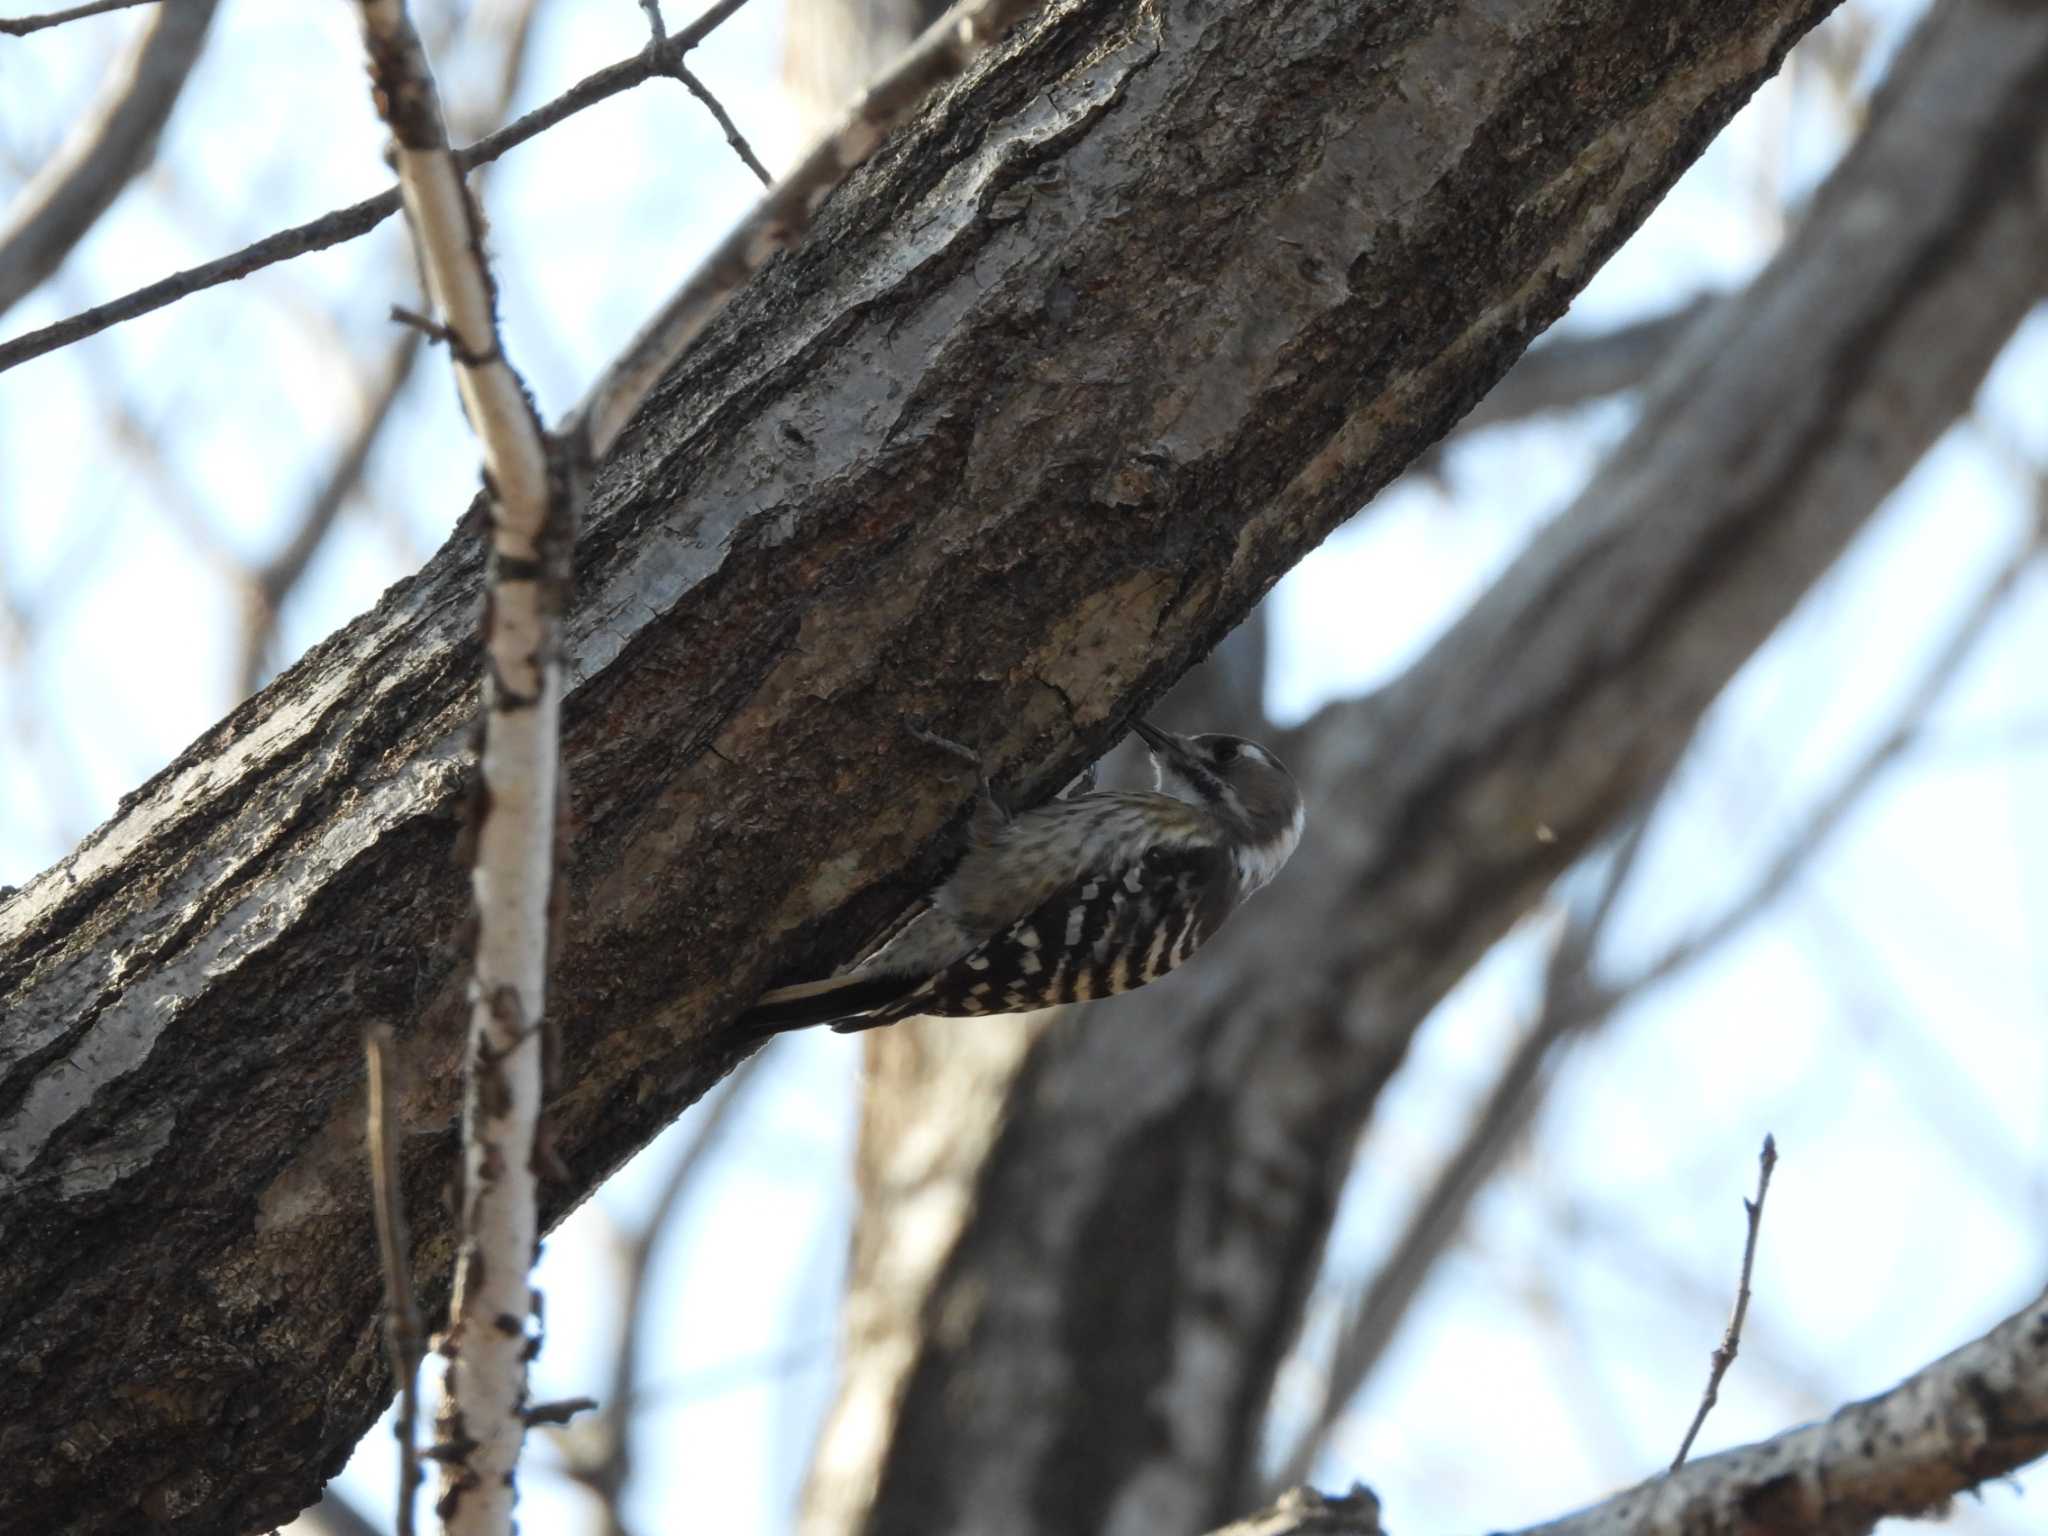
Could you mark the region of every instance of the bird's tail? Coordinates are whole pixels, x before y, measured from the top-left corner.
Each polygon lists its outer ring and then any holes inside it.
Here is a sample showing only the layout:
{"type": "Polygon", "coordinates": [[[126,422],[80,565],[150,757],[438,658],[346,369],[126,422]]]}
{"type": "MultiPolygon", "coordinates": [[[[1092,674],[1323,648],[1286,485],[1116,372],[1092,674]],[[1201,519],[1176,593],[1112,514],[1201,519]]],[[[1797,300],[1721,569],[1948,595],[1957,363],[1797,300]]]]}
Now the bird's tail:
{"type": "Polygon", "coordinates": [[[914,982],[897,973],[856,972],[848,975],[775,988],[763,994],[734,1024],[737,1029],[764,1036],[817,1025],[844,1021],[852,1029],[864,1028],[864,1022],[856,1017],[902,999],[914,986],[914,982]]]}

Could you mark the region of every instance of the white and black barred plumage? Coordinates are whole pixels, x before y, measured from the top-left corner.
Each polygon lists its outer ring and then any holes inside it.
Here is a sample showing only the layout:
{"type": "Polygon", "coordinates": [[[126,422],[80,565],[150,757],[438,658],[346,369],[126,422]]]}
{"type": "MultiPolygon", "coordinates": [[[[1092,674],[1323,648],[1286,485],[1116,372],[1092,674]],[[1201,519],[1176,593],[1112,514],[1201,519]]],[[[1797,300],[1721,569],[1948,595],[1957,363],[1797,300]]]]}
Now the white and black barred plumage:
{"type": "Polygon", "coordinates": [[[773,989],[740,1022],[766,1034],[828,1022],[844,1033],[919,1015],[962,1016],[1015,1012],[1112,996],[1156,980],[1189,958],[1242,901],[1278,873],[1299,841],[1304,823],[1303,800],[1284,767],[1263,746],[1229,735],[1178,736],[1141,722],[1136,727],[1151,753],[1159,786],[1152,792],[1112,791],[1074,795],[1006,819],[989,806],[964,855],[921,912],[863,964],[845,976],[773,989]]]}

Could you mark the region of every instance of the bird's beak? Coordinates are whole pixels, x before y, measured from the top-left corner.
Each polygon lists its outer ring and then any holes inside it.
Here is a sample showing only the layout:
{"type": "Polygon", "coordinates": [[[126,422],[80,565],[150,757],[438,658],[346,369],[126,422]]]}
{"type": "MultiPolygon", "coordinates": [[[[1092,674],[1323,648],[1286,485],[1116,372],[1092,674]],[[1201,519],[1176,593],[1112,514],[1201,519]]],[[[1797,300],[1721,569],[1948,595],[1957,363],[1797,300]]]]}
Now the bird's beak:
{"type": "Polygon", "coordinates": [[[1185,749],[1181,739],[1172,733],[1163,730],[1142,719],[1133,721],[1133,730],[1153,753],[1176,758],[1185,756],[1185,749]]]}

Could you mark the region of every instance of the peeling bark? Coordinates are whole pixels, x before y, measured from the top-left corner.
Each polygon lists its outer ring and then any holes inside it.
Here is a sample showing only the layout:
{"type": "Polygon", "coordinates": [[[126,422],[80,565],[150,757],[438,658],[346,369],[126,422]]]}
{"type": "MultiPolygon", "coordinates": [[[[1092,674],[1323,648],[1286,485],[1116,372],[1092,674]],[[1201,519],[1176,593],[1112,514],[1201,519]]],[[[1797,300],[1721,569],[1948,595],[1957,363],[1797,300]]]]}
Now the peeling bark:
{"type": "MultiPolygon", "coordinates": [[[[742,1048],[720,1025],[774,973],[814,972],[848,956],[930,877],[968,805],[966,786],[896,727],[910,713],[979,746],[1008,788],[1027,795],[1060,783],[1245,613],[1274,579],[1481,396],[1820,13],[1827,0],[1638,7],[1611,0],[1496,7],[1437,0],[1371,16],[1332,1],[1280,9],[1080,0],[997,52],[824,208],[816,237],[751,284],[629,428],[596,480],[569,622],[565,763],[579,794],[562,879],[567,909],[553,1005],[575,1073],[548,1109],[573,1185],[552,1192],[557,1216],[721,1075],[742,1048]]],[[[391,1022],[406,1062],[404,1179],[425,1303],[442,1307],[454,1239],[440,1194],[453,1169],[461,1039],[463,882],[450,858],[474,702],[479,556],[465,534],[127,799],[113,820],[0,909],[0,1465],[0,1529],[217,1531],[258,1528],[297,1510],[344,1457],[389,1390],[377,1337],[379,1271],[360,1168],[361,1028],[391,1022]]],[[[1526,722],[1501,773],[1536,773],[1532,809],[1548,805],[1539,726],[1526,722]]],[[[1461,966],[1484,924],[1407,959],[1402,977],[1461,966]]],[[[1499,875],[1503,899],[1547,872],[1535,858],[1499,875]]],[[[1200,1172],[1153,1160],[1164,1190],[1200,1172]]],[[[1414,862],[1438,882],[1454,847],[1414,862]]]]}

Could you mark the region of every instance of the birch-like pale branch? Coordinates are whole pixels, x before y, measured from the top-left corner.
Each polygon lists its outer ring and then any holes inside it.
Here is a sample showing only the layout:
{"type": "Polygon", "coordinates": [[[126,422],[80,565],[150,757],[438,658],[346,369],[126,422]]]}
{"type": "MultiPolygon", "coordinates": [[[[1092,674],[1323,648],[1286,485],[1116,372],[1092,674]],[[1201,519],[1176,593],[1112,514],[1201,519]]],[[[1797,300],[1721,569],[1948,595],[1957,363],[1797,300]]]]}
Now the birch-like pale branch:
{"type": "Polygon", "coordinates": [[[444,328],[466,414],[481,440],[491,520],[491,550],[484,618],[484,725],[472,871],[477,926],[465,1071],[461,1239],[450,1325],[441,1348],[448,1362],[437,1436],[442,1448],[442,1494],[437,1507],[451,1536],[492,1536],[511,1531],[515,1473],[525,1431],[530,1271],[539,1234],[536,1146],[543,1091],[543,1029],[560,771],[561,639],[582,468],[552,456],[528,393],[504,355],[479,216],[450,145],[431,70],[402,0],[363,0],[361,13],[374,99],[394,135],[396,171],[430,298],[444,328]]]}
{"type": "Polygon", "coordinates": [[[837,127],[822,137],[719,244],[626,347],[563,426],[564,438],[581,439],[592,459],[604,455],[653,388],[724,304],[770,257],[797,240],[827,196],[878,147],[889,131],[908,117],[936,86],[960,73],[973,58],[1037,5],[1040,0],[961,0],[922,33],[891,68],[872,84],[837,127]]]}

